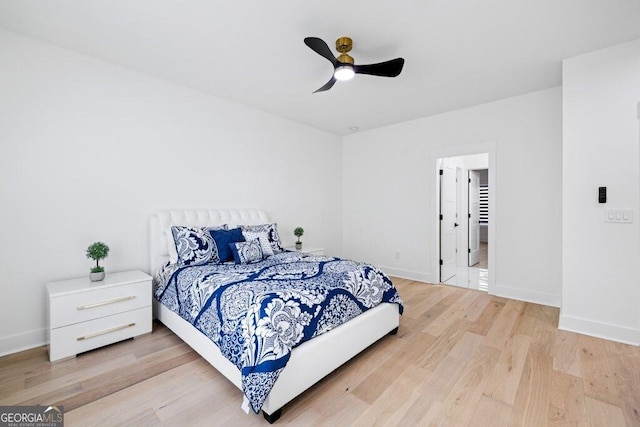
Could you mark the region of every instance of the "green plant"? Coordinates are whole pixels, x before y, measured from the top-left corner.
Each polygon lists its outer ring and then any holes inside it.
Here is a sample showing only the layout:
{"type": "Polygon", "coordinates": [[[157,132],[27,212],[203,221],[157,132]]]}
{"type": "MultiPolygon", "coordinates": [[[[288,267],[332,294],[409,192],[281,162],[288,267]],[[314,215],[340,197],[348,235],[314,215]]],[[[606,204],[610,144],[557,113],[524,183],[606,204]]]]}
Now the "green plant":
{"type": "Polygon", "coordinates": [[[91,273],[99,273],[104,271],[104,267],[99,265],[99,261],[107,257],[109,252],[109,247],[105,243],[101,242],[95,242],[88,247],[86,253],[87,258],[92,259],[96,261],[96,266],[91,268],[91,273]]]}
{"type": "Polygon", "coordinates": [[[294,234],[297,238],[297,242],[295,243],[301,243],[300,238],[304,233],[304,229],[302,227],[298,227],[294,229],[294,234]]]}

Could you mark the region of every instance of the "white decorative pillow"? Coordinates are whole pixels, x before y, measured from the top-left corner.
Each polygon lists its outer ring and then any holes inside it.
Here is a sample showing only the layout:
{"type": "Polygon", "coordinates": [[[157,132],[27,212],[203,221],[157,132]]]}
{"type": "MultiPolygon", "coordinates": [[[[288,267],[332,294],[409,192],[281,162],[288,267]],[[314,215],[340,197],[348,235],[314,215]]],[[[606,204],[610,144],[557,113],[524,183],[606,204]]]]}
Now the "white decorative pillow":
{"type": "Polygon", "coordinates": [[[175,255],[175,263],[172,258],[173,254],[170,251],[170,262],[181,266],[205,264],[209,262],[219,262],[218,252],[210,232],[211,230],[226,229],[227,224],[217,227],[198,227],[172,226],[171,228],[173,251],[175,255]]]}
{"type": "Polygon", "coordinates": [[[263,254],[260,241],[256,239],[250,241],[230,243],[229,246],[233,254],[234,260],[236,264],[244,264],[258,262],[263,259],[263,254]]]}
{"type": "Polygon", "coordinates": [[[257,239],[260,243],[263,254],[263,257],[268,257],[274,255],[274,253],[269,240],[268,233],[265,231],[247,231],[243,230],[242,233],[246,241],[256,240],[257,239]]]}
{"type": "Polygon", "coordinates": [[[284,251],[284,248],[282,247],[280,239],[277,228],[277,223],[269,223],[271,224],[251,225],[247,225],[241,226],[243,232],[266,232],[272,249],[273,253],[278,253],[284,251]]]}

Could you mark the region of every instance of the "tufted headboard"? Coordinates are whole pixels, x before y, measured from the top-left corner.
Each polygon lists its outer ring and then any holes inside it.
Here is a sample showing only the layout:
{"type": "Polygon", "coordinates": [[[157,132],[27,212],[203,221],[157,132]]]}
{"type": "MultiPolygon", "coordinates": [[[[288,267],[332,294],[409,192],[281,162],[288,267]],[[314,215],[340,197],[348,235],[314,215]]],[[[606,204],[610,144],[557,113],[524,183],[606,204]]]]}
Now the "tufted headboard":
{"type": "Polygon", "coordinates": [[[201,210],[175,210],[161,211],[150,217],[149,226],[149,271],[153,276],[161,266],[169,259],[168,244],[171,237],[170,227],[174,225],[189,226],[213,226],[226,224],[230,226],[263,224],[269,222],[267,215],[264,211],[255,209],[205,209],[201,210]]]}

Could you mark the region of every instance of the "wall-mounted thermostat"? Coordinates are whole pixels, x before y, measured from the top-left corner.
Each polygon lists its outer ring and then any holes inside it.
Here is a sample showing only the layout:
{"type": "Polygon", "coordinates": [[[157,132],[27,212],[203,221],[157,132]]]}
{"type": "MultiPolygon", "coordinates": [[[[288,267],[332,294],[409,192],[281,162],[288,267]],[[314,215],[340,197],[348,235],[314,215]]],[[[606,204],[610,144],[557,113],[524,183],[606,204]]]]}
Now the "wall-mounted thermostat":
{"type": "Polygon", "coordinates": [[[606,187],[599,187],[598,194],[598,202],[602,204],[602,203],[606,203],[606,187]]]}

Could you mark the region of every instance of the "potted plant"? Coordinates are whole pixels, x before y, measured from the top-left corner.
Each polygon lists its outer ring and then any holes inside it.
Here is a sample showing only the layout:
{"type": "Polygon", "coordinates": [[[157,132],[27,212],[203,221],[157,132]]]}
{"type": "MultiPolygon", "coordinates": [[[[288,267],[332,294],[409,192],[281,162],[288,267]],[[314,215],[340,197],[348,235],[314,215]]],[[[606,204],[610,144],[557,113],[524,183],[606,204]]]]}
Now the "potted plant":
{"type": "Polygon", "coordinates": [[[294,230],[294,234],[297,238],[297,240],[295,244],[296,250],[301,250],[302,248],[302,241],[301,243],[300,238],[304,233],[304,229],[301,227],[296,227],[294,230]]]}
{"type": "Polygon", "coordinates": [[[92,282],[104,280],[105,275],[104,267],[99,265],[99,261],[107,257],[109,252],[109,247],[105,243],[101,242],[95,242],[88,247],[86,254],[87,257],[96,261],[96,266],[91,269],[90,279],[92,282]]]}

